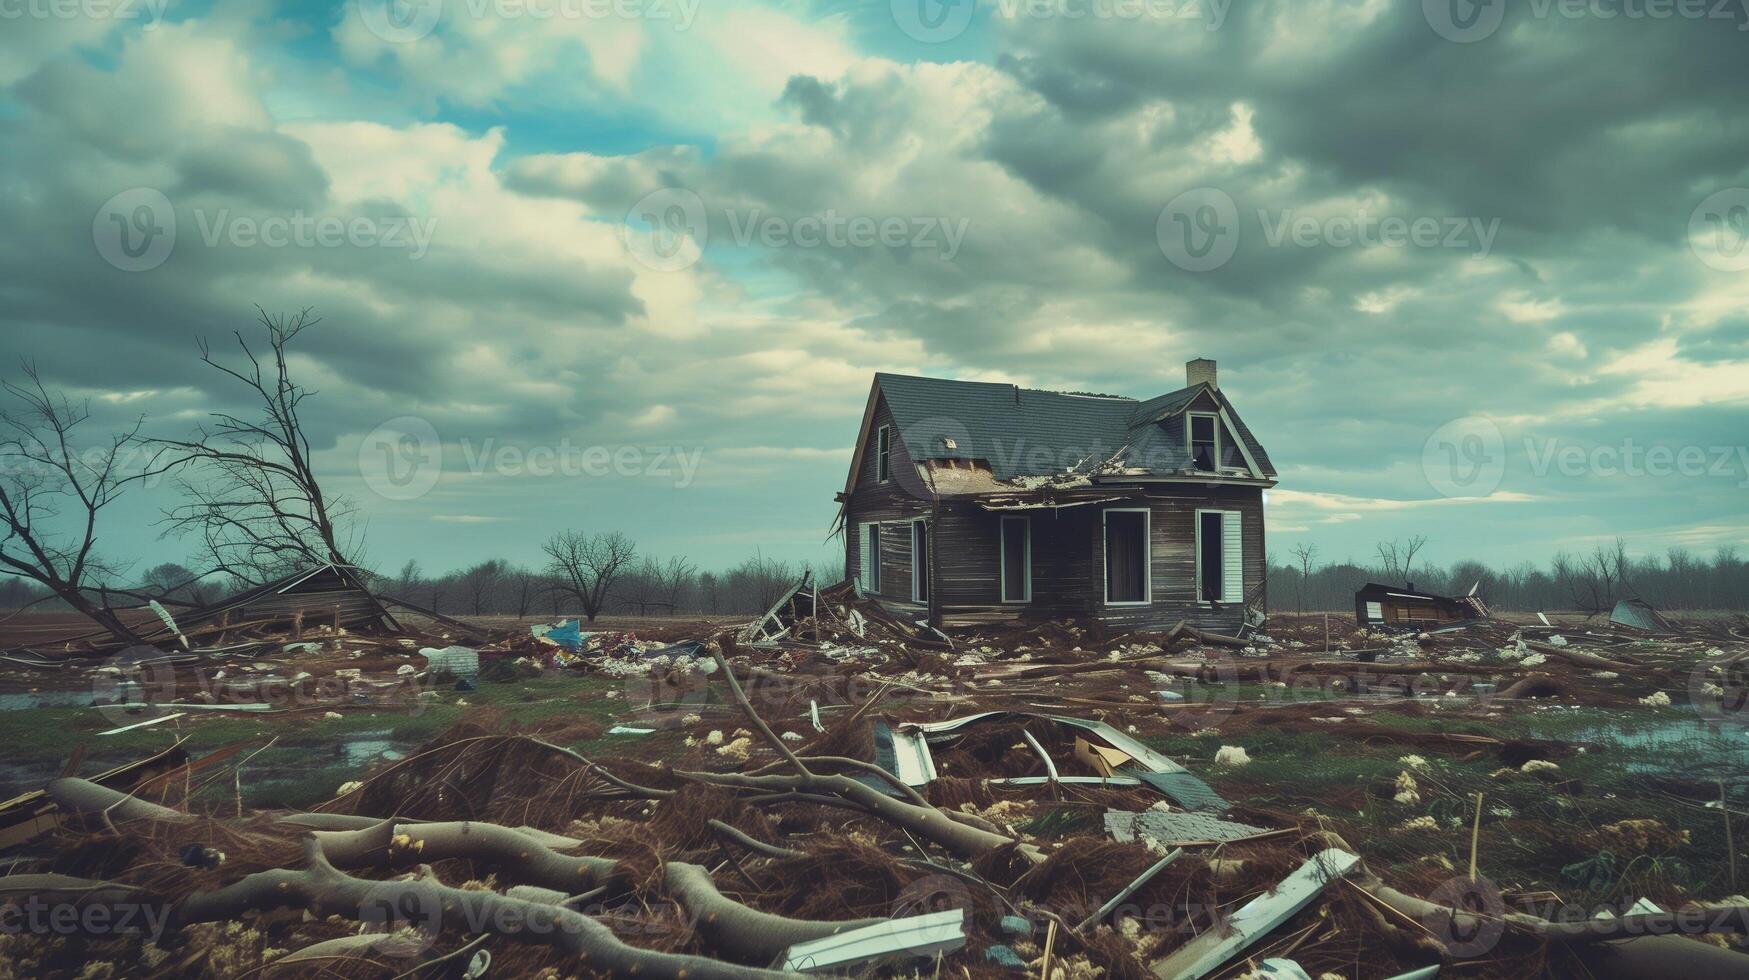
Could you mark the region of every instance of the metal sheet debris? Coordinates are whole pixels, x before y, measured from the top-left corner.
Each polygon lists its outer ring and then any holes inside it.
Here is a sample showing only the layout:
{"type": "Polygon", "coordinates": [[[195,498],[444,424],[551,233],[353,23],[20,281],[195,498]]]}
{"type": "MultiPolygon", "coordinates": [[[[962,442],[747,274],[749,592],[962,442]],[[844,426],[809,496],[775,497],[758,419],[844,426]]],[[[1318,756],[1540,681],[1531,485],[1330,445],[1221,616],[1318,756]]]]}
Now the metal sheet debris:
{"type": "Polygon", "coordinates": [[[1276,928],[1307,905],[1331,882],[1344,876],[1360,862],[1358,856],[1336,848],[1330,848],[1314,856],[1277,885],[1275,889],[1248,902],[1226,920],[1226,928],[1212,929],[1196,937],[1153,965],[1153,973],[1162,980],[1197,980],[1213,972],[1254,942],[1276,928]]]}
{"type": "Polygon", "coordinates": [[[891,957],[920,958],[957,950],[965,944],[965,910],[957,908],[880,923],[792,946],[781,961],[781,969],[787,972],[815,972],[839,969],[891,957]]]}

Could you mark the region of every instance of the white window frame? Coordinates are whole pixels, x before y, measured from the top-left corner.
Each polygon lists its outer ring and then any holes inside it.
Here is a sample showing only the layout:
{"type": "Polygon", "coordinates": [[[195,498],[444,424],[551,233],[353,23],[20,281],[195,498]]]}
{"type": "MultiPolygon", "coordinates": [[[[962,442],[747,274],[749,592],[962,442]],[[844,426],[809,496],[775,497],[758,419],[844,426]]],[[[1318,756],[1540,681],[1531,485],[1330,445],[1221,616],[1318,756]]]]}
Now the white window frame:
{"type": "Polygon", "coordinates": [[[1104,606],[1146,606],[1152,604],[1151,508],[1138,508],[1106,508],[1102,513],[1101,541],[1102,561],[1100,570],[1101,574],[1104,606]],[[1144,598],[1139,601],[1113,601],[1110,596],[1108,515],[1112,513],[1127,513],[1140,513],[1144,516],[1143,533],[1144,598]]]}
{"type": "Polygon", "coordinates": [[[1195,562],[1194,589],[1195,602],[1199,605],[1210,606],[1214,603],[1203,598],[1203,564],[1202,531],[1204,514],[1222,514],[1223,535],[1222,546],[1223,598],[1219,601],[1226,605],[1235,605],[1244,603],[1244,587],[1243,572],[1244,567],[1243,522],[1242,512],[1218,508],[1199,508],[1195,510],[1194,547],[1195,562]],[[1228,599],[1224,596],[1231,594],[1226,574],[1228,559],[1225,537],[1227,521],[1233,521],[1239,530],[1240,547],[1238,563],[1241,573],[1238,583],[1238,599],[1228,599]]]}
{"type": "Polygon", "coordinates": [[[932,548],[932,544],[928,541],[928,519],[917,518],[909,522],[911,539],[912,601],[920,603],[929,601],[918,585],[928,581],[929,568],[928,561],[919,566],[917,544],[920,536],[924,539],[926,548],[932,548]]]}
{"type": "Polygon", "coordinates": [[[883,425],[878,428],[876,436],[876,457],[877,483],[885,483],[890,481],[891,477],[890,457],[891,453],[891,426],[883,425]]]}
{"type": "Polygon", "coordinates": [[[880,594],[879,539],[881,524],[877,522],[864,522],[860,526],[858,571],[862,573],[860,585],[863,592],[867,594],[880,594]]]}
{"type": "Polygon", "coordinates": [[[1000,601],[1004,603],[1026,604],[1032,601],[1032,580],[1031,521],[1029,516],[1002,516],[999,525],[999,560],[998,577],[1000,601]],[[1023,522],[1025,527],[1025,553],[1023,557],[1023,595],[1018,598],[1011,598],[1008,594],[1006,572],[1007,567],[1006,550],[1008,541],[1006,526],[1009,521],[1023,522]]]}
{"type": "Polygon", "coordinates": [[[1220,412],[1187,412],[1185,418],[1185,448],[1193,469],[1195,465],[1195,453],[1193,437],[1193,418],[1207,418],[1211,421],[1214,438],[1214,448],[1211,461],[1212,470],[1193,470],[1197,472],[1220,472],[1223,456],[1222,422],[1220,412]]]}

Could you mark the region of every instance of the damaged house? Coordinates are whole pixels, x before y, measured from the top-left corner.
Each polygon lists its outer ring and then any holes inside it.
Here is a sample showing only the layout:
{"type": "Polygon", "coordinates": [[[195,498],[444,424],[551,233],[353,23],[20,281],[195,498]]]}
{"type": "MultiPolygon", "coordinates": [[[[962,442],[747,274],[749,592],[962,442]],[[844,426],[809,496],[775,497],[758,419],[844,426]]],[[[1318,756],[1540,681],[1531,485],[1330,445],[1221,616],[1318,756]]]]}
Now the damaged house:
{"type": "Polygon", "coordinates": [[[1249,607],[1264,608],[1264,496],[1277,477],[1266,453],[1220,389],[1214,360],[1189,361],[1185,388],[1148,399],[1026,389],[1014,385],[880,374],[873,381],[841,503],[839,526],[846,538],[846,573],[863,592],[900,616],[934,615],[947,625],[1076,616],[1124,629],[1168,626],[1181,620],[1202,628],[1237,631],[1249,607]]]}

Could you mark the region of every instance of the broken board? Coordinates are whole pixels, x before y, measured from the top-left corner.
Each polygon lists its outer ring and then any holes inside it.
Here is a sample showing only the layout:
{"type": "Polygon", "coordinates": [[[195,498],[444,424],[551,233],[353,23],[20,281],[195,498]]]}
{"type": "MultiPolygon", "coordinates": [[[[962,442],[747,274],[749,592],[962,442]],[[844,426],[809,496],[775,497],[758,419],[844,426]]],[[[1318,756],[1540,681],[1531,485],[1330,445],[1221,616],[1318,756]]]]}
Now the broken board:
{"type": "Polygon", "coordinates": [[[1344,876],[1359,863],[1359,857],[1335,847],[1318,853],[1276,886],[1274,890],[1251,900],[1214,928],[1196,937],[1153,966],[1153,973],[1164,980],[1198,980],[1218,969],[1257,940],[1279,927],[1313,900],[1331,882],[1344,876]]]}

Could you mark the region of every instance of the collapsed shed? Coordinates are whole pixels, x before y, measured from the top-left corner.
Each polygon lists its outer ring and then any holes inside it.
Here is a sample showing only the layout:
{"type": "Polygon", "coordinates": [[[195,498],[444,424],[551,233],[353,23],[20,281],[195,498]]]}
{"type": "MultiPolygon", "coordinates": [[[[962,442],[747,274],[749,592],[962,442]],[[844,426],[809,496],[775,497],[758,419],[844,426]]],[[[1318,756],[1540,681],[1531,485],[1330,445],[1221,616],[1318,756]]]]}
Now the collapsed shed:
{"type": "Polygon", "coordinates": [[[1409,628],[1432,627],[1490,617],[1489,609],[1473,588],[1466,596],[1448,597],[1415,590],[1413,582],[1402,588],[1373,583],[1369,583],[1355,593],[1355,614],[1357,624],[1362,627],[1375,626],[1409,628]]]}

